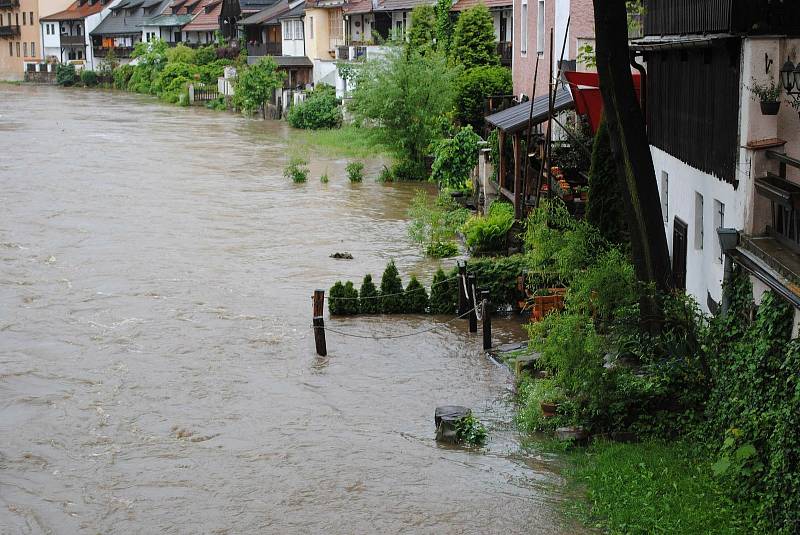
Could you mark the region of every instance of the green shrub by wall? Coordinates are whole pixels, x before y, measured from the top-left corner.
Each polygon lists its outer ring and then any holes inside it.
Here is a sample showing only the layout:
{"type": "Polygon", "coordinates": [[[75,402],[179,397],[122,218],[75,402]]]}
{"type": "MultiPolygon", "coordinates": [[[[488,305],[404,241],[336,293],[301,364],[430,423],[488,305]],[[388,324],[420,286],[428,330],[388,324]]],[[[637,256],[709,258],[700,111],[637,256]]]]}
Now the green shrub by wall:
{"type": "Polygon", "coordinates": [[[309,92],[305,100],[291,107],[287,116],[287,120],[292,127],[304,129],[337,128],[341,126],[342,114],[340,106],[333,87],[325,84],[318,84],[313,90],[309,92]]]}

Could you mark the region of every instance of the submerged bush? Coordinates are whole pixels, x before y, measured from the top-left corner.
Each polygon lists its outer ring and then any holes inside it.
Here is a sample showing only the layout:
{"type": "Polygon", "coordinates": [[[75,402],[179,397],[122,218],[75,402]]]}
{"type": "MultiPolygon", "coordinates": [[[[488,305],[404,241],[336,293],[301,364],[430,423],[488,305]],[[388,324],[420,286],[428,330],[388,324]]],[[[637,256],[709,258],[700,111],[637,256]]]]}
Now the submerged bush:
{"type": "Polygon", "coordinates": [[[363,314],[375,314],[380,312],[380,304],[378,298],[379,297],[377,289],[370,274],[366,274],[364,278],[359,293],[359,312],[363,314]]]}
{"type": "Polygon", "coordinates": [[[382,276],[380,290],[380,312],[385,314],[398,313],[403,313],[405,307],[402,282],[399,276],[397,269],[393,260],[390,260],[382,276]]]}
{"type": "Polygon", "coordinates": [[[134,66],[129,64],[125,64],[118,67],[113,70],[113,87],[117,89],[127,89],[129,84],[130,79],[133,74],[134,66]]]}
{"type": "Polygon", "coordinates": [[[416,314],[421,314],[426,312],[428,307],[428,296],[426,290],[417,279],[415,276],[412,276],[405,290],[405,307],[407,313],[416,314]]]}
{"type": "Polygon", "coordinates": [[[483,445],[486,441],[488,434],[484,425],[474,417],[471,410],[467,415],[458,420],[455,425],[456,439],[458,442],[474,446],[478,446],[483,445]]]}
{"type": "Polygon", "coordinates": [[[359,183],[363,181],[364,173],[363,175],[364,168],[364,164],[358,161],[354,161],[349,163],[346,167],[348,178],[351,183],[359,183]]]}
{"type": "Polygon", "coordinates": [[[305,100],[291,107],[287,116],[287,120],[292,127],[304,129],[337,128],[341,126],[342,114],[339,101],[332,86],[324,84],[318,84],[313,90],[308,93],[305,100]]]}
{"type": "Polygon", "coordinates": [[[81,72],[80,78],[82,84],[88,87],[92,87],[98,84],[98,77],[95,71],[86,69],[81,72]]]}
{"type": "Polygon", "coordinates": [[[301,157],[296,156],[291,158],[288,164],[284,170],[284,177],[290,179],[295,183],[302,183],[306,182],[309,172],[307,165],[307,160],[301,157]]]}
{"type": "Polygon", "coordinates": [[[441,193],[434,202],[430,201],[428,194],[420,189],[415,196],[409,209],[408,214],[412,220],[409,229],[409,237],[415,242],[424,247],[426,255],[436,258],[442,258],[456,255],[459,249],[455,243],[456,233],[469,217],[469,211],[456,203],[448,193],[441,193]]]}
{"type": "Polygon", "coordinates": [[[330,288],[328,301],[329,307],[329,311],[331,315],[356,315],[359,311],[359,295],[352,282],[348,281],[344,284],[339,280],[330,288]]]}
{"type": "Polygon", "coordinates": [[[434,276],[431,288],[429,303],[430,305],[430,312],[433,314],[450,315],[455,314],[457,308],[458,290],[458,278],[454,278],[450,281],[443,270],[439,268],[434,276]]]}

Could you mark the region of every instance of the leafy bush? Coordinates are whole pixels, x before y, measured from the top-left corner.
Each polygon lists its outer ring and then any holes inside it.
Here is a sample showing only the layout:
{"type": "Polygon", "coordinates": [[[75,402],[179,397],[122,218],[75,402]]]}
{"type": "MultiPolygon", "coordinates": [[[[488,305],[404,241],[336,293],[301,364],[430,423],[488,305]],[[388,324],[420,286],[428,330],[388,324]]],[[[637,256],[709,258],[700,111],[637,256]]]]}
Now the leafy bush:
{"type": "Polygon", "coordinates": [[[56,66],[56,84],[67,87],[75,85],[79,79],[74,65],[70,64],[60,64],[56,66]]]}
{"type": "Polygon", "coordinates": [[[235,90],[233,100],[234,106],[241,110],[246,115],[251,115],[260,108],[265,115],[265,107],[274,90],[281,87],[285,72],[279,71],[273,57],[263,57],[257,64],[240,68],[235,83],[235,90]]]}
{"type": "Polygon", "coordinates": [[[284,177],[290,179],[295,183],[302,183],[306,182],[309,172],[307,165],[307,160],[301,157],[293,156],[284,170],[284,177]]]}
{"type": "Polygon", "coordinates": [[[576,274],[571,283],[567,297],[571,310],[587,313],[595,312],[601,320],[612,320],[614,312],[620,308],[634,305],[639,298],[633,265],[625,255],[617,249],[610,249],[599,257],[596,262],[587,269],[576,274]]]}
{"type": "Polygon", "coordinates": [[[309,92],[305,100],[291,107],[287,116],[287,120],[291,126],[296,128],[307,129],[337,128],[341,126],[342,114],[339,101],[332,86],[324,84],[318,84],[313,90],[309,92]]]}
{"type": "Polygon", "coordinates": [[[194,59],[194,63],[198,65],[205,65],[214,62],[218,59],[216,54],[215,49],[212,45],[207,45],[209,46],[200,47],[195,50],[194,59]]]}
{"type": "Polygon", "coordinates": [[[378,298],[379,296],[375,285],[370,274],[366,274],[364,278],[359,293],[359,312],[362,314],[377,314],[380,310],[380,304],[378,298]]]}
{"type": "Polygon", "coordinates": [[[127,64],[126,65],[122,65],[113,70],[113,87],[117,89],[128,89],[129,81],[133,74],[134,66],[127,64]]]}
{"type": "Polygon", "coordinates": [[[412,276],[406,288],[404,298],[405,298],[406,312],[413,314],[421,314],[426,312],[428,307],[428,296],[426,290],[420,283],[415,276],[412,276]]]}
{"type": "Polygon", "coordinates": [[[379,305],[380,303],[380,312],[385,314],[398,313],[404,312],[405,305],[403,293],[404,291],[397,269],[393,260],[388,263],[381,280],[379,305]]]}
{"type": "Polygon", "coordinates": [[[456,112],[455,117],[462,125],[470,125],[477,130],[481,128],[484,122],[484,99],[493,95],[504,95],[513,94],[513,89],[511,73],[508,68],[496,65],[474,67],[463,72],[456,81],[455,88],[455,106],[456,112]]]}
{"type": "Polygon", "coordinates": [[[562,391],[555,385],[553,379],[533,379],[525,376],[520,382],[517,389],[516,401],[518,406],[518,411],[515,419],[518,426],[523,432],[530,433],[546,431],[552,431],[558,427],[570,424],[569,420],[557,414],[555,417],[545,418],[542,412],[541,403],[546,402],[554,403],[563,402],[565,398],[562,391]]]}
{"type": "Polygon", "coordinates": [[[84,86],[91,87],[97,85],[98,81],[98,77],[96,72],[92,70],[84,69],[81,73],[80,78],[81,82],[84,86]]]}
{"type": "Polygon", "coordinates": [[[431,287],[429,303],[431,314],[452,315],[457,311],[458,282],[457,278],[450,280],[440,267],[434,276],[431,287]]]}
{"type": "Polygon", "coordinates": [[[197,64],[197,51],[189,47],[182,43],[178,43],[175,47],[168,48],[165,53],[166,58],[168,63],[174,63],[197,64]]]}
{"type": "Polygon", "coordinates": [[[497,201],[491,204],[488,216],[475,216],[469,219],[462,227],[468,246],[476,253],[484,253],[501,252],[507,248],[507,236],[515,221],[513,205],[497,201]]]}
{"type": "Polygon", "coordinates": [[[351,183],[359,183],[363,181],[363,177],[364,165],[362,162],[355,161],[349,163],[346,167],[348,178],[351,183]]]}
{"type": "Polygon", "coordinates": [[[458,420],[455,425],[456,439],[458,442],[474,446],[478,446],[483,445],[486,441],[488,433],[484,425],[474,417],[471,410],[467,415],[458,420]]]}
{"type": "Polygon", "coordinates": [[[434,161],[432,167],[431,180],[436,182],[443,188],[460,189],[465,187],[478,161],[478,144],[481,137],[474,133],[471,126],[459,129],[452,138],[442,140],[434,144],[434,161]]]}
{"type": "Polygon", "coordinates": [[[407,48],[412,52],[423,54],[433,51],[434,49],[436,25],[436,16],[433,6],[422,4],[414,7],[411,12],[411,23],[407,35],[407,48]]]}
{"type": "Polygon", "coordinates": [[[462,12],[457,21],[453,37],[451,52],[454,60],[468,69],[485,65],[498,65],[500,61],[495,44],[494,25],[491,13],[485,5],[480,4],[462,12]]]}
{"type": "Polygon", "coordinates": [[[437,258],[452,256],[458,253],[458,249],[454,242],[458,229],[469,219],[469,211],[461,207],[446,193],[441,193],[432,204],[426,191],[421,190],[416,193],[408,212],[409,216],[412,220],[409,226],[409,236],[415,242],[423,246],[427,255],[437,258]]]}

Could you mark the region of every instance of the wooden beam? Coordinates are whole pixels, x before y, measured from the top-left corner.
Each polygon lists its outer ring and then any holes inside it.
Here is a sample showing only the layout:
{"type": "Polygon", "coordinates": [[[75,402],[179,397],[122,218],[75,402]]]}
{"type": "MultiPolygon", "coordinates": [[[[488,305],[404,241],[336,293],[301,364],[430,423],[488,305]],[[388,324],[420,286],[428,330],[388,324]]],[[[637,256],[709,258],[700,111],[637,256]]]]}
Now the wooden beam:
{"type": "Polygon", "coordinates": [[[521,170],[522,162],[520,139],[520,133],[515,133],[513,137],[514,170],[514,200],[515,216],[517,219],[521,219],[522,209],[522,168],[521,170]]]}
{"type": "Polygon", "coordinates": [[[505,134],[502,130],[498,130],[498,152],[499,156],[498,169],[498,184],[502,187],[506,187],[505,176],[506,171],[505,166],[504,150],[505,142],[505,134]]]}

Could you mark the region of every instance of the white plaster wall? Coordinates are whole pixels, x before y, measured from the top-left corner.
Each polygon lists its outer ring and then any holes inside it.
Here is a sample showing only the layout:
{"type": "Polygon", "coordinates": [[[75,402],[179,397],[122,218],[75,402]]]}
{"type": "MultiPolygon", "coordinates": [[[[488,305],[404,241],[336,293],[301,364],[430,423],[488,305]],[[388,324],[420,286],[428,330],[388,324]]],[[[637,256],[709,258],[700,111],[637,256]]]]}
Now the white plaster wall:
{"type": "Polygon", "coordinates": [[[43,59],[45,59],[50,56],[53,56],[60,59],[61,49],[60,51],[60,46],[56,47],[44,47],[43,50],[43,59]]]}
{"type": "Polygon", "coordinates": [[[721,302],[721,286],[723,275],[723,264],[718,261],[718,244],[715,227],[714,200],[722,202],[725,206],[725,227],[743,228],[745,214],[745,198],[729,184],[717,178],[697,170],[658,148],[651,146],[656,177],[660,194],[662,186],[661,176],[663,170],[669,174],[668,196],[668,217],[665,228],[669,249],[672,256],[672,240],[675,216],[688,225],[687,250],[687,273],[686,280],[687,292],[693,296],[704,311],[709,312],[707,305],[707,291],[715,301],[721,302]],[[703,195],[703,211],[704,237],[702,250],[695,248],[695,192],[703,195]]]}
{"type": "Polygon", "coordinates": [[[41,25],[42,45],[44,49],[53,48],[60,50],[60,26],[58,22],[43,22],[41,25]],[[53,30],[52,34],[48,36],[45,26],[51,26],[53,30]]]}
{"type": "MultiPolygon", "coordinates": [[[[289,24],[293,24],[297,22],[296,18],[295,20],[285,20],[281,22],[282,55],[287,56],[305,56],[304,39],[286,39],[282,37],[285,35],[285,25],[289,24]]],[[[303,29],[305,32],[305,28],[303,24],[303,29]]]]}

